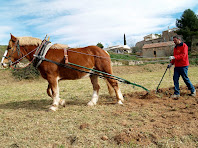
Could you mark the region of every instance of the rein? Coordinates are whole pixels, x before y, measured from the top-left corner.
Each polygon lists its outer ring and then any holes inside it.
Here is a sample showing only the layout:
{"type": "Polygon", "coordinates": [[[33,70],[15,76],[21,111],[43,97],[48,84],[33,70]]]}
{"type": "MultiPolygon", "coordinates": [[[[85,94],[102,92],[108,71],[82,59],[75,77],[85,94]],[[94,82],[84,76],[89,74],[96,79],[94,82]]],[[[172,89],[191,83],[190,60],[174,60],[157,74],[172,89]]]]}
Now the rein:
{"type": "MultiPolygon", "coordinates": [[[[36,50],[38,48],[35,48],[35,49],[23,56],[14,62],[12,64],[12,61],[10,67],[13,69],[21,69],[25,68],[31,64],[34,60],[34,57],[26,66],[19,68],[13,67],[13,65],[14,65],[27,56],[36,50]]],[[[20,47],[19,46],[19,48],[20,48],[20,47]]]]}

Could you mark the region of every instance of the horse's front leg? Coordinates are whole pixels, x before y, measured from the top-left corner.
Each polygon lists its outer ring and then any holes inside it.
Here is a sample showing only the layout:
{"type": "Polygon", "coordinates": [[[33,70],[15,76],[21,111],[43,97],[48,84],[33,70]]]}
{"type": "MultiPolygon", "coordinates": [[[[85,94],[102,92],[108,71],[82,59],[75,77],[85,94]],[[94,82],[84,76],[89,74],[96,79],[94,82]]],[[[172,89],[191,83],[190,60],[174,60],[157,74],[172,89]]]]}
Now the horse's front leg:
{"type": "MultiPolygon", "coordinates": [[[[52,89],[50,84],[48,84],[47,92],[48,96],[49,96],[53,99],[52,93],[52,89]]],[[[60,105],[64,107],[65,107],[65,100],[58,98],[60,99],[59,104],[60,105]]]]}
{"type": "Polygon", "coordinates": [[[50,94],[53,100],[53,103],[51,107],[50,106],[50,110],[55,111],[58,109],[59,104],[65,103],[64,101],[63,103],[59,97],[59,90],[58,83],[58,79],[53,77],[48,77],[48,81],[49,83],[47,91],[49,96],[50,94]],[[51,87],[51,91],[50,93],[50,89],[51,87]]]}

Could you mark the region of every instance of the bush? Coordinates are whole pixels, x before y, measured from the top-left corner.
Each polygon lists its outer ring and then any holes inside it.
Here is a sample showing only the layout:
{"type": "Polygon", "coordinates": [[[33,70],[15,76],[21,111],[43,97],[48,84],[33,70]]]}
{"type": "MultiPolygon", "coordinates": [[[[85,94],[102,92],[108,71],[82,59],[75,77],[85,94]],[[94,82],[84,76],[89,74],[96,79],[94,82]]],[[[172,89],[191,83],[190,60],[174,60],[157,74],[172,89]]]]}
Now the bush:
{"type": "Polygon", "coordinates": [[[35,79],[39,77],[40,76],[40,72],[31,64],[30,65],[24,68],[12,70],[12,75],[16,78],[20,80],[24,79],[28,80],[26,79],[35,79]]]}
{"type": "Polygon", "coordinates": [[[198,58],[192,58],[194,59],[189,59],[190,64],[193,65],[198,65],[198,58]]]}
{"type": "Polygon", "coordinates": [[[96,46],[97,46],[103,49],[104,48],[103,44],[99,42],[96,46]]]}
{"type": "Polygon", "coordinates": [[[194,54],[189,54],[189,61],[191,65],[198,65],[198,54],[196,53],[194,54]]]}

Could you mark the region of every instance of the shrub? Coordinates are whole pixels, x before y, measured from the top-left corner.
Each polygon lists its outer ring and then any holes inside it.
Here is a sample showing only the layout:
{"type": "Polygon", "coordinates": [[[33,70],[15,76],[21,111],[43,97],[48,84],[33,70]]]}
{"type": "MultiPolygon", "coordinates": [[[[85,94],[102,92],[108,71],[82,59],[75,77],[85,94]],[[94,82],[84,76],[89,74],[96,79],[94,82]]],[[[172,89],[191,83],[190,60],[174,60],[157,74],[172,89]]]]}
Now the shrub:
{"type": "Polygon", "coordinates": [[[103,49],[104,48],[103,44],[99,42],[96,46],[97,46],[103,49]]]}
{"type": "Polygon", "coordinates": [[[12,70],[12,75],[16,78],[20,80],[25,79],[35,79],[39,77],[40,73],[31,63],[30,65],[24,68],[18,69],[16,69],[12,70]]]}
{"type": "Polygon", "coordinates": [[[198,65],[198,58],[192,58],[194,59],[189,59],[190,64],[193,65],[198,65]]]}

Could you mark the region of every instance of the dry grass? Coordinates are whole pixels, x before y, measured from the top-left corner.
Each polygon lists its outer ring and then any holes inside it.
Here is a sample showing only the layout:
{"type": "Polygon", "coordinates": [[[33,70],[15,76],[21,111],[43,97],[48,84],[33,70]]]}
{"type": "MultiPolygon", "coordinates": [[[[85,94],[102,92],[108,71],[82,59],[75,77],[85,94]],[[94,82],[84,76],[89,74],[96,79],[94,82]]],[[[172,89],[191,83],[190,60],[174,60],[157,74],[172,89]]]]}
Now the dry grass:
{"type": "MultiPolygon", "coordinates": [[[[106,85],[103,80],[100,80],[101,89],[100,92],[100,99],[97,106],[91,107],[86,106],[86,103],[90,101],[92,93],[92,87],[89,79],[87,78],[76,81],[60,81],[60,94],[61,98],[66,100],[67,106],[58,110],[57,112],[47,112],[52,100],[47,96],[46,91],[47,83],[45,80],[41,79],[33,81],[20,81],[14,80],[8,70],[0,70],[0,131],[1,147],[20,147],[45,148],[84,147],[137,147],[141,145],[131,140],[131,143],[121,143],[119,146],[114,137],[121,132],[133,128],[137,128],[142,126],[151,118],[155,118],[156,114],[149,108],[141,107],[129,106],[130,104],[122,106],[114,105],[112,103],[116,98],[109,97],[106,85]],[[108,139],[103,138],[105,135],[108,139]]],[[[135,66],[131,66],[113,67],[115,75],[144,86],[150,90],[155,90],[166,68],[166,65],[160,65],[135,66]]],[[[167,136],[144,146],[153,147],[169,147],[180,146],[181,140],[183,138],[182,144],[189,146],[195,146],[197,138],[196,136],[183,135],[183,137],[179,137],[171,138],[167,136]]],[[[143,89],[124,84],[119,84],[123,94],[139,92],[143,89]]],[[[198,84],[197,74],[198,72],[198,67],[189,67],[189,76],[193,84],[198,84]]],[[[173,86],[172,78],[173,68],[170,74],[166,74],[160,88],[173,86]]],[[[145,133],[150,136],[152,132],[148,129],[144,129],[145,133]]],[[[185,85],[184,84],[181,80],[181,85],[185,85]]]]}

